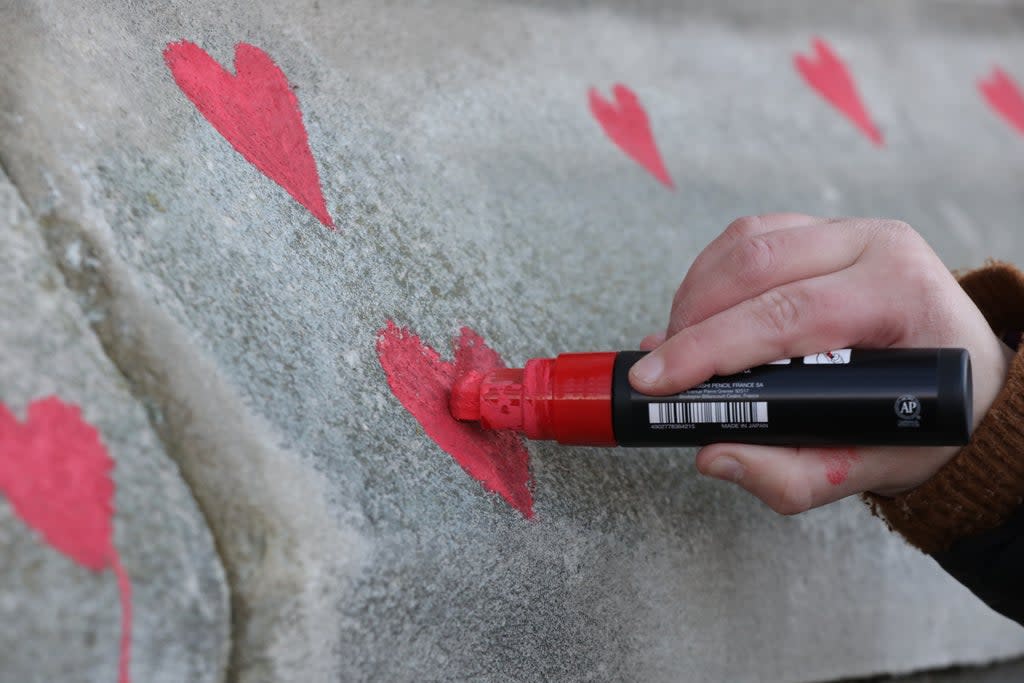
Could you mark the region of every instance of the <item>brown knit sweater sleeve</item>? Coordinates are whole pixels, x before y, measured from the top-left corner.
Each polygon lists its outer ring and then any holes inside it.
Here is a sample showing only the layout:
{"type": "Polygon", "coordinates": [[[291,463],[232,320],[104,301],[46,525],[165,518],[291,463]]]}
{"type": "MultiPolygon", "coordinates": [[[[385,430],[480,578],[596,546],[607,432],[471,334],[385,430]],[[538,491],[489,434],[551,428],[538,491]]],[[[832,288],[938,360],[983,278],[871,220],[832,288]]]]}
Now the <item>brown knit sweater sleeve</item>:
{"type": "MultiPolygon", "coordinates": [[[[863,496],[877,515],[885,519],[889,527],[903,535],[911,544],[928,553],[946,550],[955,540],[1000,526],[1024,501],[1024,345],[1020,345],[1012,362],[1006,383],[974,432],[969,443],[930,479],[918,487],[892,498],[869,494],[863,496]]],[[[998,337],[1005,338],[1024,329],[1024,274],[1011,264],[990,260],[983,268],[957,274],[961,285],[979,308],[998,337]]]]}

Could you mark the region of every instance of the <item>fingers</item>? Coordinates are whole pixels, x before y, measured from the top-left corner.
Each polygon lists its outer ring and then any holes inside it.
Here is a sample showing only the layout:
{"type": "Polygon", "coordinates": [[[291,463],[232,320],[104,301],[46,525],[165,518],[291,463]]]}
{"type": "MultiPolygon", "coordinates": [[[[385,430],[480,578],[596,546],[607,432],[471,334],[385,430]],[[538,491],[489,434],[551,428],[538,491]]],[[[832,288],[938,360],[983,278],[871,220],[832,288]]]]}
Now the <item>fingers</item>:
{"type": "Polygon", "coordinates": [[[852,221],[832,223],[817,218],[814,223],[802,223],[773,230],[747,234],[708,256],[708,260],[689,273],[674,297],[667,332],[670,336],[684,327],[695,324],[746,299],[751,298],[780,285],[841,270],[854,264],[863,253],[874,232],[866,222],[852,221]]]}
{"type": "Polygon", "coordinates": [[[737,245],[757,235],[799,226],[823,223],[831,219],[795,213],[777,213],[757,216],[747,216],[735,220],[699,254],[690,267],[675,297],[686,288],[696,282],[706,281],[716,271],[718,263],[724,254],[729,252],[737,245]]]}
{"type": "Polygon", "coordinates": [[[640,350],[648,351],[652,350],[664,342],[666,338],[666,334],[662,332],[650,334],[643,338],[639,346],[640,350]]]}
{"type": "MultiPolygon", "coordinates": [[[[639,391],[653,396],[682,392],[716,375],[724,376],[779,359],[808,355],[828,349],[963,345],[969,347],[976,321],[965,318],[964,293],[934,252],[911,227],[898,221],[844,220],[831,221],[790,214],[743,219],[733,224],[700,255],[677,292],[666,335],[648,335],[641,347],[652,350],[630,369],[630,384],[639,391]]],[[[954,455],[958,448],[791,448],[713,443],[700,451],[697,464],[703,473],[739,484],[779,512],[790,515],[866,490],[890,496],[921,484],[954,455]]]]}
{"type": "Polygon", "coordinates": [[[866,489],[858,487],[866,477],[870,463],[865,462],[865,454],[853,448],[833,449],[796,448],[727,444],[722,443],[704,447],[697,455],[697,467],[703,474],[735,483],[761,500],[776,512],[786,515],[796,514],[837,500],[866,489]]]}
{"type": "Polygon", "coordinates": [[[949,448],[797,448],[717,443],[705,447],[697,454],[697,467],[703,474],[735,483],[757,497],[779,514],[796,514],[869,489],[886,495],[892,495],[919,485],[949,457],[949,448]],[[884,490],[879,489],[884,481],[884,490]]]}
{"type": "Polygon", "coordinates": [[[695,325],[682,329],[635,364],[630,371],[630,382],[638,391],[653,395],[667,395],[685,390],[715,375],[727,375],[779,359],[806,355],[824,350],[854,346],[885,347],[896,343],[903,335],[907,320],[899,299],[901,292],[880,293],[876,283],[870,281],[878,275],[868,269],[861,273],[854,267],[829,275],[792,282],[744,301],[695,325]]]}

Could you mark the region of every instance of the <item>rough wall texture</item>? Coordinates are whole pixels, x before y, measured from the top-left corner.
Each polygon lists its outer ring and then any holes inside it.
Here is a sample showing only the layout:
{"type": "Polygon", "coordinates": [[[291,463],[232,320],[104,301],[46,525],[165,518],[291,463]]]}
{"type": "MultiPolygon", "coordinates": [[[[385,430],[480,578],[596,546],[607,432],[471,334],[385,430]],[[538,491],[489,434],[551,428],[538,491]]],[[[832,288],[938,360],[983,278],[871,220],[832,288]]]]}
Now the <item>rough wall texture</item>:
{"type": "MultiPolygon", "coordinates": [[[[986,661],[1024,652],[1024,635],[903,544],[852,501],[794,518],[781,518],[723,485],[696,478],[690,451],[580,450],[530,443],[535,517],[529,521],[471,478],[431,440],[391,394],[375,352],[378,331],[393,319],[445,354],[461,325],[471,326],[510,363],[563,351],[625,348],[663,323],[673,290],[696,254],[736,215],[777,210],[900,217],[916,225],[951,267],[978,265],[986,255],[1024,261],[1019,230],[1024,142],[980,100],[973,83],[996,62],[1024,64],[1022,11],[1012,5],[808,2],[755,10],[744,3],[349,2],[59,2],[5,0],[0,5],[0,156],[93,332],[149,413],[153,430],[176,460],[212,531],[232,592],[232,679],[242,681],[505,679],[804,681],[986,661]],[[240,155],[186,97],[163,60],[165,45],[191,40],[231,70],[237,42],[260,47],[282,68],[300,105],[334,232],[240,155]],[[588,110],[587,89],[622,81],[643,99],[675,192],[652,178],[611,143],[588,110]],[[824,34],[851,65],[887,145],[876,148],[801,82],[791,57],[824,34]]],[[[0,398],[20,404],[42,370],[29,364],[0,398]]],[[[169,616],[138,637],[173,637],[184,622],[169,616]]],[[[119,416],[122,404],[95,396],[96,412],[119,416]]],[[[2,590],[21,596],[17,572],[2,590]]],[[[203,665],[216,671],[217,647],[203,665]]]]}
{"type": "MultiPolygon", "coordinates": [[[[131,586],[130,594],[119,597],[115,572],[89,569],[48,544],[16,515],[11,505],[0,504],[0,680],[14,682],[117,681],[123,608],[130,610],[130,645],[126,653],[134,680],[185,683],[222,681],[229,657],[229,620],[228,588],[207,527],[175,464],[168,458],[148,424],[144,408],[132,399],[124,380],[102,350],[44,244],[40,230],[4,174],[0,175],[0,307],[4,314],[0,330],[0,398],[19,421],[27,421],[26,408],[32,402],[54,395],[66,403],[81,406],[83,418],[95,427],[114,464],[115,508],[113,543],[131,586]]],[[[7,425],[0,427],[0,480],[6,493],[13,482],[9,474],[24,463],[23,476],[51,477],[44,490],[60,493],[62,477],[76,470],[28,472],[28,450],[41,448],[28,439],[21,440],[24,450],[12,450],[12,432],[7,425]]],[[[88,256],[72,250],[65,257],[88,268],[88,256]]]]}

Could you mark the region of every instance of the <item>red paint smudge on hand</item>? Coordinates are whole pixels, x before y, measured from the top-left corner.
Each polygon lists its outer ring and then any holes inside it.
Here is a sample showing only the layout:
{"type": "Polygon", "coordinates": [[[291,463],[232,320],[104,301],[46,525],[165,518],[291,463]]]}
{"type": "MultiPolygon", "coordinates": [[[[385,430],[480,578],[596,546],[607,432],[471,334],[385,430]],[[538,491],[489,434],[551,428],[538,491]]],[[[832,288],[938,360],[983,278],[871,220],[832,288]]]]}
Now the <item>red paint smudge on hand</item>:
{"type": "Polygon", "coordinates": [[[315,162],[310,149],[298,102],[284,73],[264,51],[250,44],[240,43],[235,48],[235,75],[231,74],[196,44],[184,41],[168,44],[164,52],[165,61],[179,87],[215,129],[249,162],[286,191],[326,226],[333,228],[334,223],[326,207],[315,162]]]}
{"type": "Polygon", "coordinates": [[[830,484],[837,486],[845,482],[854,463],[859,462],[860,458],[855,449],[851,448],[844,448],[840,449],[826,449],[821,456],[826,467],[826,476],[830,484]]]}
{"type": "Polygon", "coordinates": [[[30,403],[26,422],[22,425],[0,402],[0,490],[6,497],[16,513],[28,526],[41,534],[47,543],[82,566],[94,571],[112,568],[117,578],[122,610],[122,624],[119,665],[119,682],[128,683],[131,636],[131,584],[113,544],[114,484],[110,476],[113,465],[96,429],[82,419],[79,408],[52,397],[30,403]]]}
{"type": "Polygon", "coordinates": [[[858,93],[856,85],[846,66],[825,41],[815,38],[812,43],[816,54],[813,58],[798,54],[794,58],[796,68],[810,86],[855,124],[876,146],[884,146],[883,136],[871,119],[858,93]]]}
{"type": "Polygon", "coordinates": [[[1018,86],[1010,76],[1001,67],[994,67],[991,76],[987,79],[980,79],[978,85],[979,89],[991,108],[999,114],[1019,132],[1024,134],[1024,98],[1018,86]]]}
{"type": "Polygon", "coordinates": [[[610,139],[631,158],[642,166],[667,187],[674,188],[674,183],[665,167],[654,139],[647,115],[634,92],[624,85],[616,84],[613,88],[614,103],[607,101],[595,88],[591,88],[588,93],[590,110],[610,139]]]}
{"type": "Polygon", "coordinates": [[[455,362],[443,361],[439,354],[410,331],[390,322],[378,332],[377,353],[391,390],[401,403],[421,425],[429,437],[456,460],[462,468],[488,490],[497,493],[528,519],[533,515],[528,451],[518,435],[507,432],[484,431],[478,425],[459,422],[451,416],[449,406],[450,389],[458,378],[473,370],[482,371],[506,367],[499,355],[487,346],[484,340],[470,328],[462,328],[460,337],[454,342],[455,362]]]}

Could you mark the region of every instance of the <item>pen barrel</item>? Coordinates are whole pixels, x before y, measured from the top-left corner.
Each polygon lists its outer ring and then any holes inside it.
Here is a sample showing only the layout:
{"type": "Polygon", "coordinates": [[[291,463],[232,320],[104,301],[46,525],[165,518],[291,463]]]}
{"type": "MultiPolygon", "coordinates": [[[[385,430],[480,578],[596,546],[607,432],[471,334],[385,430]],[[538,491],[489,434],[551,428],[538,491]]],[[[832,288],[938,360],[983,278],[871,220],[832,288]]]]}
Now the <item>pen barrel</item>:
{"type": "Polygon", "coordinates": [[[970,359],[966,349],[952,348],[889,349],[875,350],[839,350],[762,365],[734,375],[714,377],[682,393],[666,396],[650,396],[634,391],[628,381],[628,371],[646,352],[620,351],[613,370],[612,417],[615,438],[620,446],[696,446],[717,442],[797,446],[882,445],[922,446],[963,445],[969,441],[972,423],[972,385],[970,359]]]}

